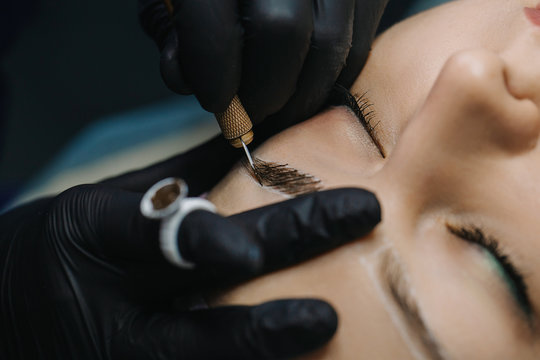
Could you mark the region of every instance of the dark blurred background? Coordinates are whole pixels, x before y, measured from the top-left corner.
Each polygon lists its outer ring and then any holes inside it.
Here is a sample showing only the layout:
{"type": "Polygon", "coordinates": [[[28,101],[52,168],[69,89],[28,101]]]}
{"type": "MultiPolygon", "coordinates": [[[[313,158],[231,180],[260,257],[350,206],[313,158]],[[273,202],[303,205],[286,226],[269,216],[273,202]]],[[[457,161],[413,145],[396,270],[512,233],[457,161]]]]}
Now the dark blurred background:
{"type": "MultiPolygon", "coordinates": [[[[156,47],[140,28],[137,16],[137,0],[104,0],[84,1],[62,0],[2,0],[0,11],[0,207],[22,187],[26,181],[41,170],[75,135],[91,122],[101,117],[147,104],[172,95],[161,81],[158,68],[159,54],[156,47]]],[[[393,0],[390,4],[383,27],[396,21],[411,0],[393,0]]]]}
{"type": "Polygon", "coordinates": [[[162,84],[158,69],[159,54],[155,46],[139,27],[136,0],[104,0],[84,1],[62,0],[29,0],[25,1],[3,0],[0,13],[0,54],[1,58],[0,107],[0,204],[15,192],[17,188],[39,170],[78,132],[90,122],[104,115],[122,111],[169,96],[171,92],[162,84]]]}

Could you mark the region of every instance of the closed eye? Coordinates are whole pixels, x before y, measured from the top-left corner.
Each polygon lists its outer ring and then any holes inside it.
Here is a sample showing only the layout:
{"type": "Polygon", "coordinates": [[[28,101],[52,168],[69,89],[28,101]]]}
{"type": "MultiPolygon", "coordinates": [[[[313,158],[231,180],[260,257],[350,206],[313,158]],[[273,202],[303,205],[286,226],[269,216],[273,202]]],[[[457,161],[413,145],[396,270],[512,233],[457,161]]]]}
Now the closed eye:
{"type": "Polygon", "coordinates": [[[529,322],[532,321],[533,310],[528,291],[527,285],[522,274],[515,265],[508,255],[504,253],[498,240],[490,236],[486,236],[480,228],[473,226],[463,227],[446,224],[447,229],[453,234],[468,242],[476,245],[486,251],[486,256],[490,256],[494,261],[497,267],[498,272],[519,308],[529,322]]]}
{"type": "Polygon", "coordinates": [[[379,151],[382,158],[386,158],[386,152],[380,141],[376,131],[379,122],[376,122],[376,114],[372,102],[368,99],[367,92],[361,95],[353,96],[347,89],[340,85],[335,85],[328,100],[327,105],[330,106],[344,106],[350,109],[355,115],[364,128],[379,151]]]}

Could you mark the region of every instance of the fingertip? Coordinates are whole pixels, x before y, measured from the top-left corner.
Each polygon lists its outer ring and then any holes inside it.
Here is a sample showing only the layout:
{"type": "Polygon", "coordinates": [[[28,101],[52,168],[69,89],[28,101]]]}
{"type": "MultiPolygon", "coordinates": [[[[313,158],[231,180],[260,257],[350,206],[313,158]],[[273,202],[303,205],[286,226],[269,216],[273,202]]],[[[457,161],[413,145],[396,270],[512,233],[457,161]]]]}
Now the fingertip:
{"type": "Polygon", "coordinates": [[[338,325],[338,315],[332,306],[325,301],[314,299],[296,299],[294,300],[280,300],[266,303],[254,308],[254,315],[256,319],[257,328],[260,332],[264,340],[264,344],[270,358],[278,358],[296,356],[318,349],[328,342],[336,333],[338,325]]]}
{"type": "Polygon", "coordinates": [[[380,204],[375,194],[365,189],[353,188],[345,188],[327,191],[324,195],[325,197],[324,202],[326,205],[326,211],[332,222],[337,222],[340,226],[343,235],[348,238],[357,238],[363,236],[374,228],[381,220],[381,209],[380,204]]]}
{"type": "Polygon", "coordinates": [[[290,311],[296,314],[296,318],[294,318],[292,323],[308,332],[317,342],[325,342],[331,338],[336,332],[338,324],[338,315],[334,308],[328,303],[322,300],[314,299],[308,299],[293,301],[289,308],[290,311]]]}
{"type": "Polygon", "coordinates": [[[182,73],[180,62],[180,58],[176,31],[172,30],[168,35],[165,41],[165,44],[161,52],[160,63],[160,70],[161,76],[164,82],[169,89],[179,94],[186,95],[192,94],[193,92],[191,88],[187,83],[182,73]]]}
{"type": "Polygon", "coordinates": [[[378,224],[381,220],[381,207],[376,194],[364,189],[353,188],[349,190],[353,194],[357,201],[356,203],[358,207],[359,214],[365,218],[367,223],[378,224]]]}
{"type": "Polygon", "coordinates": [[[225,112],[229,107],[233,99],[236,94],[234,88],[226,86],[229,88],[214,88],[208,87],[205,89],[201,89],[196,95],[199,102],[204,109],[215,114],[225,112]]]}

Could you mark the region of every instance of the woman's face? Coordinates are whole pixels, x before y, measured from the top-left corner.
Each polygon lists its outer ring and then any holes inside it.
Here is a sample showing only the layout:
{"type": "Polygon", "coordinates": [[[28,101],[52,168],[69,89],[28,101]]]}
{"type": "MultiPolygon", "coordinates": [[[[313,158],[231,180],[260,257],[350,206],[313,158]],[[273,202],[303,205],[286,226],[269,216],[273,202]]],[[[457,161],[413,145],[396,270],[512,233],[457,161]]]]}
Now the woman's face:
{"type": "MultiPolygon", "coordinates": [[[[397,25],[378,38],[366,67],[352,88],[353,93],[366,94],[376,113],[370,124],[375,127],[374,135],[388,155],[385,160],[353,113],[343,108],[333,108],[272,138],[256,151],[256,157],[282,163],[318,177],[326,188],[353,186],[366,188],[376,193],[381,203],[383,222],[370,236],[305,264],[258,279],[225,295],[222,302],[257,302],[284,296],[313,296],[325,298],[335,306],[340,316],[340,326],[335,340],[313,358],[395,358],[520,359],[537,359],[539,354],[540,264],[540,156],[540,27],[531,20],[537,1],[499,0],[460,0],[421,14],[397,25]]],[[[209,196],[224,213],[232,213],[282,200],[282,196],[261,187],[239,166],[209,196]]]]}

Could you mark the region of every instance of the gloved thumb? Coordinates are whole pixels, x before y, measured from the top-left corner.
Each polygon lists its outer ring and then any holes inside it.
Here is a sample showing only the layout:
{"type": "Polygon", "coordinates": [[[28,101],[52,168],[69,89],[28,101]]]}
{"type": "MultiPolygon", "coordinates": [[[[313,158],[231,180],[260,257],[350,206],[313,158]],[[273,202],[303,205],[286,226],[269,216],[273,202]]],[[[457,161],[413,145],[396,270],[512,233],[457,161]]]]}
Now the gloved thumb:
{"type": "Polygon", "coordinates": [[[245,360],[282,359],[298,356],[314,350],[325,344],[333,335],[337,328],[337,314],[329,304],[320,300],[296,299],[269,302],[255,307],[243,306],[233,306],[193,311],[175,315],[161,314],[132,314],[130,319],[122,319],[122,326],[113,340],[112,345],[113,358],[146,360],[157,359],[212,359],[216,360],[225,359],[245,360]]]}

